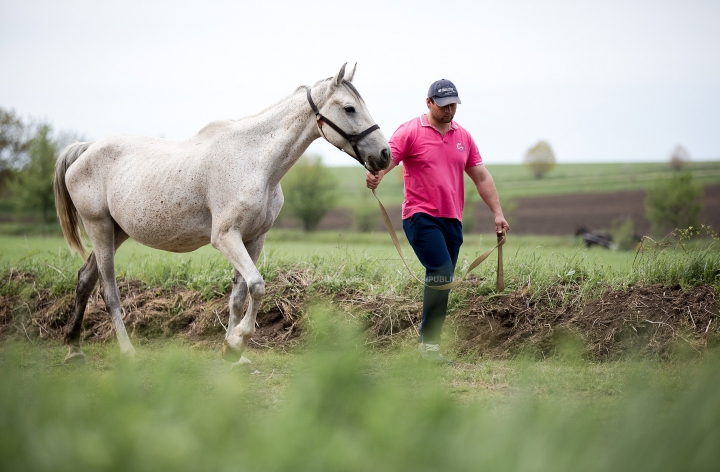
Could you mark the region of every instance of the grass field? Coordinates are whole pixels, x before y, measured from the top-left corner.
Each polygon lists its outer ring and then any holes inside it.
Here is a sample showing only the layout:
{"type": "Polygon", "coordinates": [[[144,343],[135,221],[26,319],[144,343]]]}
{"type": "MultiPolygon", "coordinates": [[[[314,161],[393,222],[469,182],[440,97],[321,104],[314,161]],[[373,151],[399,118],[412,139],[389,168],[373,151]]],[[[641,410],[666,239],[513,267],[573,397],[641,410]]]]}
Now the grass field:
{"type": "MultiPolygon", "coordinates": [[[[266,264],[321,258],[339,260],[376,259],[382,264],[393,264],[402,269],[402,263],[387,233],[358,233],[318,232],[311,234],[287,230],[271,230],[266,241],[265,250],[260,262],[266,264]]],[[[522,257],[529,251],[542,258],[550,258],[560,254],[566,255],[579,254],[589,264],[596,264],[617,268],[627,268],[633,263],[634,253],[625,251],[611,251],[600,248],[585,250],[579,238],[544,236],[509,236],[504,249],[504,256],[507,263],[512,263],[513,258],[522,257]]],[[[116,265],[118,272],[151,260],[163,260],[179,264],[191,261],[216,261],[221,264],[226,260],[220,253],[209,245],[187,254],[176,254],[157,250],[129,241],[119,249],[116,258],[116,265]]],[[[30,237],[0,236],[0,260],[15,261],[31,256],[57,257],[68,252],[67,245],[62,237],[30,237]]],[[[464,260],[471,261],[478,255],[493,246],[496,242],[478,235],[468,235],[461,250],[460,263],[464,260]]],[[[412,248],[403,240],[403,253],[414,264],[415,258],[412,248]]],[[[418,271],[422,268],[416,264],[418,271]]]]}
{"type": "MultiPolygon", "coordinates": [[[[408,273],[387,234],[371,234],[320,232],[309,235],[293,231],[271,231],[264,250],[257,265],[265,278],[271,281],[278,271],[311,271],[323,290],[336,292],[348,287],[371,293],[411,294],[418,297],[420,288],[408,273]]],[[[624,287],[639,279],[665,277],[661,274],[649,276],[646,257],[637,259],[634,252],[605,250],[600,248],[586,249],[575,238],[553,237],[510,237],[504,248],[505,279],[508,290],[527,290],[539,294],[558,281],[570,281],[579,276],[585,280],[585,296],[596,295],[608,287],[624,287]]],[[[176,254],[155,250],[129,240],[118,251],[116,259],[116,275],[124,279],[137,279],[147,286],[167,289],[186,288],[200,291],[205,298],[221,296],[230,290],[233,271],[225,257],[209,245],[191,253],[176,254]]],[[[0,236],[0,276],[18,269],[37,274],[35,284],[59,295],[73,291],[77,272],[82,263],[78,257],[71,256],[64,240],[57,237],[37,237],[25,238],[0,236]]],[[[464,274],[468,264],[483,252],[493,247],[495,243],[479,236],[467,237],[459,256],[457,276],[464,274]]],[[[494,255],[473,271],[472,276],[483,279],[479,291],[489,294],[495,287],[496,259],[494,255]]],[[[424,270],[408,244],[404,242],[403,250],[413,272],[419,277],[424,277],[424,270]]],[[[27,293],[31,288],[9,283],[0,292],[27,293]]],[[[461,293],[453,294],[452,300],[460,300],[465,296],[461,293]]],[[[709,243],[704,242],[699,250],[704,251],[709,243]]],[[[710,249],[720,262],[720,253],[710,249]]]]}
{"type": "MultiPolygon", "coordinates": [[[[611,251],[600,248],[585,249],[574,238],[556,237],[510,237],[504,248],[505,283],[508,291],[521,291],[540,297],[558,285],[571,288],[576,297],[592,299],[608,289],[620,289],[636,284],[660,283],[690,287],[706,284],[720,286],[720,252],[714,241],[701,240],[683,245],[689,252],[677,245],[637,255],[631,251],[611,251]]],[[[421,287],[410,277],[386,234],[339,234],[331,232],[308,235],[299,232],[274,230],[269,233],[267,244],[258,262],[258,267],[265,278],[271,281],[279,271],[307,272],[321,290],[336,293],[346,288],[374,294],[397,294],[414,297],[420,296],[421,287]]],[[[233,270],[223,255],[210,246],[185,254],[175,254],[154,250],[130,241],[119,248],[116,260],[116,275],[124,279],[139,280],[146,286],[166,289],[187,288],[200,291],[204,298],[222,296],[229,291],[233,270]]],[[[48,290],[56,296],[73,293],[81,260],[70,254],[62,238],[27,238],[0,236],[0,277],[7,278],[0,285],[1,295],[25,294],[29,296],[37,290],[48,290]],[[11,279],[19,270],[34,275],[33,287],[11,279]]],[[[492,257],[475,269],[472,275],[480,281],[477,288],[458,288],[452,292],[451,305],[467,296],[466,290],[482,294],[493,293],[497,260],[492,257]]],[[[495,244],[478,236],[468,238],[461,252],[456,273],[459,277],[475,257],[495,244]]],[[[413,271],[421,278],[424,274],[422,266],[406,243],[404,251],[413,271]]],[[[562,297],[557,303],[566,303],[562,297]]]]}

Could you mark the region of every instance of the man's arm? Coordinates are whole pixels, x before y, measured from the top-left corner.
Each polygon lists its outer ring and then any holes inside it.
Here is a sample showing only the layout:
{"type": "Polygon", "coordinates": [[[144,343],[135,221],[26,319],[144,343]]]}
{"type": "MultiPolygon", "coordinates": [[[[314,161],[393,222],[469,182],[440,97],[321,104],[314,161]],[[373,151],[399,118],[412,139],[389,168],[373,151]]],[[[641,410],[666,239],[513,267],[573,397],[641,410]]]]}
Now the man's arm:
{"type": "Polygon", "coordinates": [[[492,176],[483,164],[482,164],[465,169],[474,183],[480,196],[485,203],[495,216],[496,233],[500,233],[504,230],[509,231],[509,225],[504,216],[502,211],[498,194],[492,176]]]}
{"type": "Polygon", "coordinates": [[[377,188],[384,175],[398,165],[394,161],[390,160],[389,166],[386,169],[379,171],[377,175],[373,175],[369,170],[366,175],[366,184],[368,188],[373,189],[377,188]]]}

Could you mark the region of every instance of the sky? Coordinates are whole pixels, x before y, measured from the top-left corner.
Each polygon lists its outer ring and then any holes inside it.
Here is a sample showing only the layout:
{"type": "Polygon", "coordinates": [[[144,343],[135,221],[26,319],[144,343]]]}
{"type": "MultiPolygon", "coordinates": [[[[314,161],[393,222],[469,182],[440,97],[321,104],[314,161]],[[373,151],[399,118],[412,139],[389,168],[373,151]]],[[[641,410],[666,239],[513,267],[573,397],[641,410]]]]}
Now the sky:
{"type": "MultiPolygon", "coordinates": [[[[354,83],[363,96],[372,115],[388,139],[399,125],[425,112],[428,86],[443,77],[456,83],[462,102],[454,119],[472,133],[486,164],[520,164],[527,150],[541,139],[551,144],[559,163],[632,162],[668,161],[676,145],[685,147],[693,160],[720,160],[720,1],[708,1],[484,1],[366,0],[353,2],[320,0],[298,1],[0,0],[0,108],[13,109],[23,117],[49,121],[56,130],[74,132],[88,140],[119,132],[186,140],[211,120],[249,116],[291,94],[299,86],[335,75],[343,63],[358,64],[354,83]]],[[[308,150],[321,155],[327,165],[355,165],[351,158],[318,139],[308,150]]]]}

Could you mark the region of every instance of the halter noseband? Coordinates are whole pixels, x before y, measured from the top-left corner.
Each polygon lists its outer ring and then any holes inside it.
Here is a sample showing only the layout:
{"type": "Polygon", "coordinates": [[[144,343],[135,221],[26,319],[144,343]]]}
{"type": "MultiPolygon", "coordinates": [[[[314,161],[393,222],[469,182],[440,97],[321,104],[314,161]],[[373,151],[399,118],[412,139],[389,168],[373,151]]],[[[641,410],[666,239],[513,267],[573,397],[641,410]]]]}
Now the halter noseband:
{"type": "MultiPolygon", "coordinates": [[[[351,135],[346,133],[329,119],[321,114],[312,99],[311,94],[311,87],[305,85],[308,101],[316,118],[316,124],[318,127],[325,140],[334,145],[327,138],[322,128],[324,122],[326,123],[342,137],[347,140],[354,150],[355,156],[350,156],[355,159],[364,167],[366,167],[366,163],[360,155],[357,145],[359,141],[374,131],[379,129],[379,125],[375,124],[358,134],[351,135]]],[[[340,147],[335,145],[340,151],[345,152],[345,150],[340,147]]]]}

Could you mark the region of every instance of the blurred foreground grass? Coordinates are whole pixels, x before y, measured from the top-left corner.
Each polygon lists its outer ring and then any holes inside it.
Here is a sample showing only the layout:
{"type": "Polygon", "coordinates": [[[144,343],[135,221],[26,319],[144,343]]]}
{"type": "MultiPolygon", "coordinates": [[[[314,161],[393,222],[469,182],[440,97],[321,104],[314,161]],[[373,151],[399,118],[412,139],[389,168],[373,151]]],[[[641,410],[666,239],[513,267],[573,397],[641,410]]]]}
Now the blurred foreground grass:
{"type": "Polygon", "coordinates": [[[569,471],[612,471],[716,470],[720,457],[720,360],[712,353],[702,360],[659,363],[637,360],[596,364],[582,359],[570,344],[555,357],[541,362],[522,359],[477,363],[470,359],[454,368],[419,365],[412,346],[391,350],[367,350],[351,319],[317,305],[308,312],[306,344],[295,352],[252,351],[253,371],[234,371],[221,361],[218,352],[177,342],[140,345],[135,363],[115,357],[115,346],[87,345],[88,365],[83,367],[60,365],[63,347],[55,345],[32,345],[18,342],[0,347],[0,470],[271,470],[422,471],[426,470],[569,471]]]}

